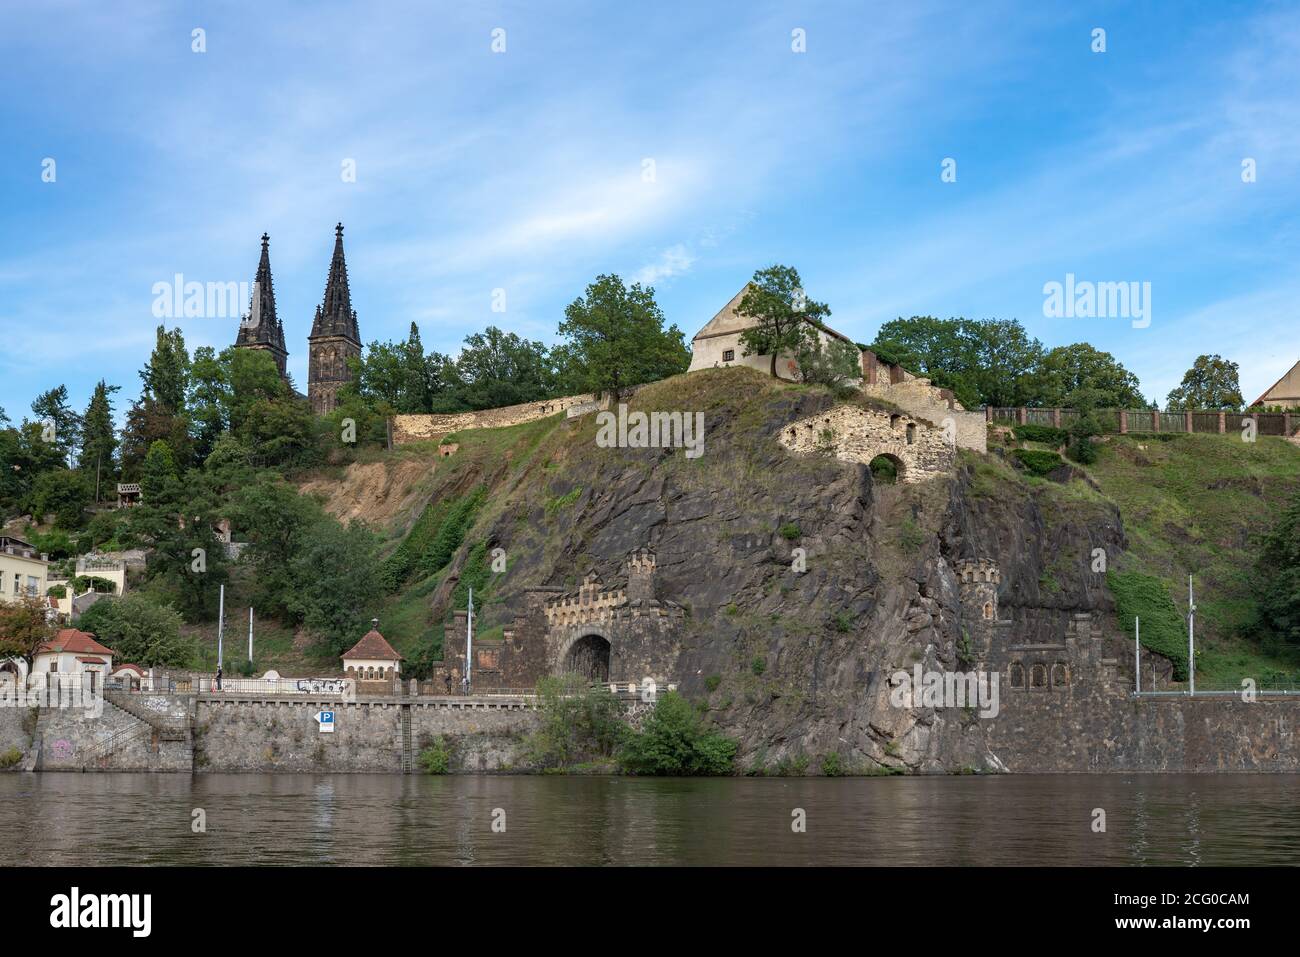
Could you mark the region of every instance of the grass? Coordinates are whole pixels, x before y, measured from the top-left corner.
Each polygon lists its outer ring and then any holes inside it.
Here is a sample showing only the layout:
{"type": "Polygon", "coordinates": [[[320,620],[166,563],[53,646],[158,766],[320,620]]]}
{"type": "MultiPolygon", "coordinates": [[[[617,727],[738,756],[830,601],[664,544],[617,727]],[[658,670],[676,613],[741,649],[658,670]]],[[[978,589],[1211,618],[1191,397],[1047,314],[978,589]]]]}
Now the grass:
{"type": "MultiPolygon", "coordinates": [[[[1129,547],[1116,571],[1160,580],[1180,621],[1185,617],[1188,574],[1195,577],[1197,607],[1197,688],[1239,689],[1241,678],[1300,670],[1300,649],[1254,636],[1256,570],[1255,546],[1285,505],[1300,489],[1300,448],[1271,436],[1249,444],[1236,435],[1179,435],[1167,441],[1152,441],[1147,437],[1113,437],[1101,446],[1100,460],[1088,470],[1106,496],[1120,507],[1129,547]]],[[[1144,616],[1142,628],[1145,646],[1149,620],[1144,616]]],[[[1185,627],[1180,642],[1185,649],[1185,627]]]]}

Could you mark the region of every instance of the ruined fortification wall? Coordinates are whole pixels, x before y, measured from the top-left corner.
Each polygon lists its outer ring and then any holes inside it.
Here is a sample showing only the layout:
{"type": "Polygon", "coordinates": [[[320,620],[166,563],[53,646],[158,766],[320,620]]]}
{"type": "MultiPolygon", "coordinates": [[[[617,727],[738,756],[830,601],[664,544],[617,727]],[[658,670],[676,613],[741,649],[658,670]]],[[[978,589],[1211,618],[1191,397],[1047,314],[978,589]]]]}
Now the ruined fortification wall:
{"type": "Polygon", "coordinates": [[[477,411],[437,415],[397,415],[392,417],[393,445],[433,440],[462,430],[506,427],[536,420],[590,404],[594,407],[601,401],[596,394],[584,394],[477,411]]]}
{"type": "Polygon", "coordinates": [[[946,420],[951,420],[956,446],[983,453],[987,453],[987,423],[983,413],[962,410],[942,397],[939,390],[924,379],[912,378],[900,383],[867,383],[862,386],[863,393],[885,400],[912,414],[942,427],[946,420]]]}
{"type": "Polygon", "coordinates": [[[797,453],[830,453],[842,461],[868,464],[878,455],[888,455],[901,462],[899,480],[910,483],[950,474],[953,468],[955,454],[942,429],[905,415],[866,410],[856,406],[839,406],[820,414],[793,422],[782,430],[780,441],[785,448],[797,453]]]}

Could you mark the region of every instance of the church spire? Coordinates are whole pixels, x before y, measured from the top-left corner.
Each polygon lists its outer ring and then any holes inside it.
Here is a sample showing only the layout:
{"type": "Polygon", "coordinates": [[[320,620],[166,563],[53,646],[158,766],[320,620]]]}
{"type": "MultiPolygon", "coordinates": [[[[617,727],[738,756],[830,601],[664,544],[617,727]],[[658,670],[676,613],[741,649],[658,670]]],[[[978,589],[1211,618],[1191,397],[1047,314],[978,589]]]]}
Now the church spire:
{"type": "Polygon", "coordinates": [[[339,222],[336,226],[336,238],[322,304],[317,308],[310,337],[341,336],[359,344],[360,340],[356,312],[352,310],[343,242],[343,225],[339,222]]]}
{"type": "Polygon", "coordinates": [[[261,254],[255,277],[248,313],[242,318],[235,345],[239,347],[264,349],[272,353],[282,376],[285,372],[287,354],[282,324],[278,317],[275,302],[273,282],[269,260],[269,235],[264,232],[261,238],[262,242],[261,254]]]}

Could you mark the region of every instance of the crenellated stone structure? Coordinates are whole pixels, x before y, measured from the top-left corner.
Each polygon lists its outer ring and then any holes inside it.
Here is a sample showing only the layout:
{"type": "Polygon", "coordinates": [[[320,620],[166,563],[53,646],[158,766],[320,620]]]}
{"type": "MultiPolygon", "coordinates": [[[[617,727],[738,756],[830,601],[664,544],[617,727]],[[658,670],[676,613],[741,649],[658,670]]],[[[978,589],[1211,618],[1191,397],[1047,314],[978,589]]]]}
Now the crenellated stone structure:
{"type": "MultiPolygon", "coordinates": [[[[577,590],[569,593],[554,587],[536,587],[525,590],[524,610],[514,618],[500,640],[474,642],[473,689],[532,688],[541,676],[578,672],[594,682],[627,682],[649,677],[664,685],[673,677],[686,613],[681,605],[655,596],[655,554],[644,546],[633,551],[625,561],[626,586],[605,587],[594,570],[588,573],[577,590]]],[[[457,610],[444,639],[444,666],[453,676],[463,674],[466,612],[457,610]]]]}

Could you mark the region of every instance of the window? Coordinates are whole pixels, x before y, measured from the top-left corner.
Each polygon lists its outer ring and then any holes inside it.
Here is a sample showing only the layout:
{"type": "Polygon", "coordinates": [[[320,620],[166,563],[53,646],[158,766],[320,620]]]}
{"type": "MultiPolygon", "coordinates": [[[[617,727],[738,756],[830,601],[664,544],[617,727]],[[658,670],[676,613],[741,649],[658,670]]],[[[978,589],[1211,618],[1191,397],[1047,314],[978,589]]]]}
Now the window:
{"type": "Polygon", "coordinates": [[[1018,662],[1013,662],[1010,667],[1010,684],[1012,688],[1024,688],[1024,670],[1022,665],[1018,662]]]}
{"type": "Polygon", "coordinates": [[[991,602],[986,602],[983,607],[983,618],[986,620],[993,620],[993,607],[991,602]]]}
{"type": "Polygon", "coordinates": [[[39,581],[37,577],[29,576],[27,578],[27,595],[33,597],[37,596],[39,587],[39,581]]]}
{"type": "Polygon", "coordinates": [[[906,441],[909,445],[914,444],[915,440],[916,430],[915,424],[909,423],[906,428],[906,441]]]}
{"type": "Polygon", "coordinates": [[[1032,666],[1031,673],[1031,688],[1037,688],[1044,689],[1048,687],[1047,676],[1047,670],[1044,664],[1039,663],[1032,666]]]}
{"type": "Polygon", "coordinates": [[[21,575],[15,572],[13,582],[12,593],[15,597],[20,595],[20,591],[21,575]]]}
{"type": "Polygon", "coordinates": [[[730,349],[724,351],[723,356],[723,362],[730,362],[734,361],[735,357],[735,351],[730,349]]]}

